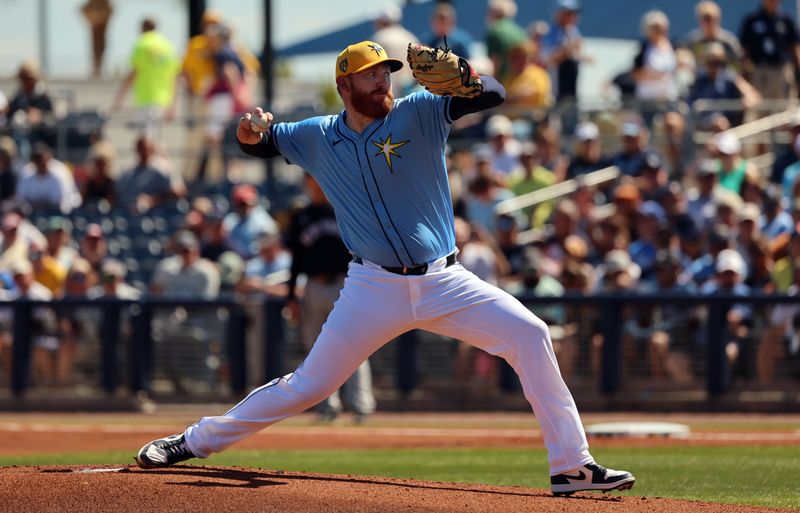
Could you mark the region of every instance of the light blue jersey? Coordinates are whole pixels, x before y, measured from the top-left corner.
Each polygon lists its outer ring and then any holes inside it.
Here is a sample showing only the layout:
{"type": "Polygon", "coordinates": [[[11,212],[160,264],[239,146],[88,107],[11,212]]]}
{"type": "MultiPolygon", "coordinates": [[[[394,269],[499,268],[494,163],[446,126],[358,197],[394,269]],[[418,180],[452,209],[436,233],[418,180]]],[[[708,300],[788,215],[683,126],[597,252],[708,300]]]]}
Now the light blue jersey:
{"type": "Polygon", "coordinates": [[[425,92],[420,92],[396,100],[387,118],[375,120],[360,135],[346,126],[344,114],[311,118],[297,123],[279,123],[273,126],[271,134],[280,152],[290,163],[301,166],[318,181],[334,208],[344,244],[356,255],[383,266],[397,267],[424,264],[450,254],[455,250],[452,203],[445,166],[444,150],[451,123],[446,112],[450,99],[425,92]]]}

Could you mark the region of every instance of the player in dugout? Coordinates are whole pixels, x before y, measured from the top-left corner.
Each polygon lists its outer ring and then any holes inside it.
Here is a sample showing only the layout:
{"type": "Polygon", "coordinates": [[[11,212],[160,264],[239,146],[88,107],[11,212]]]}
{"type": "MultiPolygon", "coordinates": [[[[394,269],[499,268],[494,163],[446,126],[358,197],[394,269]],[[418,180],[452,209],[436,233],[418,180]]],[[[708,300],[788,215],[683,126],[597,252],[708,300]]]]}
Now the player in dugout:
{"type": "Polygon", "coordinates": [[[285,418],[301,413],[338,389],[366,358],[392,339],[409,330],[420,329],[462,340],[506,360],[515,370],[539,423],[548,453],[552,493],[565,496],[581,490],[622,490],[631,488],[636,480],[631,473],[604,468],[592,456],[575,402],[561,377],[547,325],[510,294],[477,278],[457,262],[453,212],[443,151],[452,123],[462,116],[501,105],[506,91],[493,77],[477,74],[464,59],[446,50],[409,43],[407,59],[416,79],[429,90],[394,99],[390,74],[404,67],[403,61],[389,57],[381,46],[368,40],[346,47],[336,59],[336,85],[345,107],[339,115],[314,117],[298,122],[272,123],[272,115],[257,108],[240,119],[237,134],[241,149],[247,154],[265,158],[280,156],[305,169],[317,180],[333,206],[343,241],[353,256],[340,296],[305,361],[293,372],[257,388],[224,415],[204,417],[179,434],[151,441],[135,457],[141,468],[161,468],[192,458],[205,458],[285,418]]]}

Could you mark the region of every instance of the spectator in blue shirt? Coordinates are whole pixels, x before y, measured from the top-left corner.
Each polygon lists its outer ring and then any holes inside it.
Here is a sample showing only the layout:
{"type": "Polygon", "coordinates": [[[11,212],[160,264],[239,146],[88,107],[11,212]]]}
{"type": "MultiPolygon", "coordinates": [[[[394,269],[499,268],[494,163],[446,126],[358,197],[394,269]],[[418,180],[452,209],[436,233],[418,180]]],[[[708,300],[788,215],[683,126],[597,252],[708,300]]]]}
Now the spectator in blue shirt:
{"type": "Polygon", "coordinates": [[[433,12],[430,20],[431,32],[425,34],[422,40],[426,45],[435,48],[443,48],[447,46],[457,55],[470,60],[470,49],[473,43],[471,36],[465,31],[456,26],[457,21],[455,8],[450,3],[438,3],[433,12]]]}

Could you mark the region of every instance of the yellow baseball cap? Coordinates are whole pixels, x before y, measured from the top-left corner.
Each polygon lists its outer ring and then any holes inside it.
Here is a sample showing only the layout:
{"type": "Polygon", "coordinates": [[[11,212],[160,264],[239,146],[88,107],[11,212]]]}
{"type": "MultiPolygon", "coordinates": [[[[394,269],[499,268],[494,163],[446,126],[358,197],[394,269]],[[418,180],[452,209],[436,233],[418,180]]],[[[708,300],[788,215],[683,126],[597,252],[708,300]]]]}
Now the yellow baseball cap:
{"type": "Polygon", "coordinates": [[[342,77],[357,73],[377,64],[384,62],[390,65],[392,73],[400,70],[403,66],[403,61],[388,57],[383,47],[376,43],[371,41],[363,41],[356,44],[348,46],[338,55],[336,63],[336,78],[342,77]]]}

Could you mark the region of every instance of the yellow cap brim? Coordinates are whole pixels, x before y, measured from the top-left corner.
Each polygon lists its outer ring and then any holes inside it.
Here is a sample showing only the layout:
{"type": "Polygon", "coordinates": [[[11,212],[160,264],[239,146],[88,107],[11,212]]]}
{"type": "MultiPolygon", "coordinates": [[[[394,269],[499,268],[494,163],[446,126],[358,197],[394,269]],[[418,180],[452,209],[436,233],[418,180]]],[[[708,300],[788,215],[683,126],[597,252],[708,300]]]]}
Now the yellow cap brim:
{"type": "Polygon", "coordinates": [[[403,68],[404,64],[402,60],[391,58],[386,58],[386,59],[375,62],[368,63],[361,67],[346,74],[348,75],[358,73],[376,65],[384,63],[390,64],[389,65],[392,73],[396,72],[403,68]]]}

